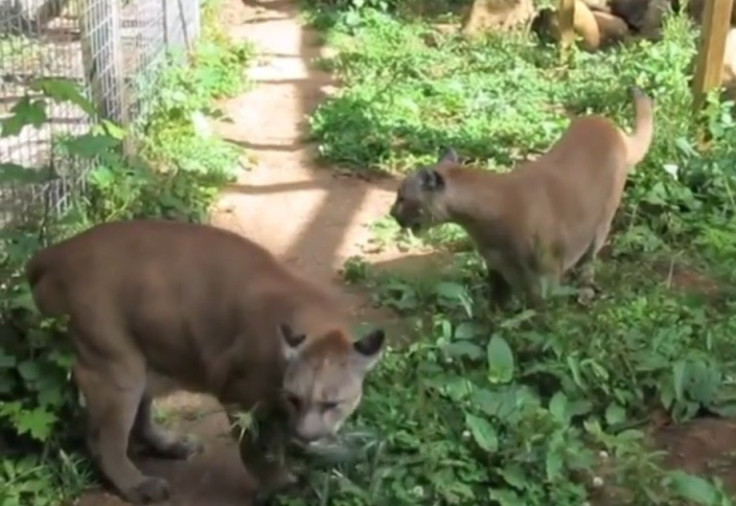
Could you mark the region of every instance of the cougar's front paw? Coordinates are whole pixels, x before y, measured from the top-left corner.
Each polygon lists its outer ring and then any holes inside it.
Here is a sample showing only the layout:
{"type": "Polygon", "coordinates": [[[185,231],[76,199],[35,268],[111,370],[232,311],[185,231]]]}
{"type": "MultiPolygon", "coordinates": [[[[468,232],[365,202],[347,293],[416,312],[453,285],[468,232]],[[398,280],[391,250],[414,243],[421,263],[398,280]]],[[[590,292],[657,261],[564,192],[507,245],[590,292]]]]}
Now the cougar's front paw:
{"type": "Polygon", "coordinates": [[[167,500],[170,495],[168,483],[166,480],[156,477],[146,477],[138,484],[126,490],[122,491],[122,495],[127,502],[134,504],[147,504],[161,502],[167,500]]]}

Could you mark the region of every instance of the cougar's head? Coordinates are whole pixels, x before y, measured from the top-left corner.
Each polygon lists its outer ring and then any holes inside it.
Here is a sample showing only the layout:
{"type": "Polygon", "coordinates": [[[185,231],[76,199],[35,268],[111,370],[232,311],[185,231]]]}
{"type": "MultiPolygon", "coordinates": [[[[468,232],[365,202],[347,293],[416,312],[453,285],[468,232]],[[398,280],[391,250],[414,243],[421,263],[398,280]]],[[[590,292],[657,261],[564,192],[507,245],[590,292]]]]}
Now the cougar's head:
{"type": "Polygon", "coordinates": [[[374,367],[381,358],[385,337],[384,330],[374,330],[355,342],[342,332],[335,330],[321,336],[308,336],[294,331],[290,326],[282,324],[279,328],[288,365],[283,380],[282,391],[291,422],[294,435],[306,443],[335,436],[343,424],[361,402],[363,381],[368,371],[374,367]]]}
{"type": "Polygon", "coordinates": [[[409,228],[415,233],[439,223],[444,219],[442,209],[441,200],[445,187],[445,179],[436,169],[439,165],[460,163],[455,150],[450,149],[440,156],[436,165],[422,167],[405,177],[398,188],[396,198],[390,210],[390,215],[399,225],[403,229],[409,228]]]}

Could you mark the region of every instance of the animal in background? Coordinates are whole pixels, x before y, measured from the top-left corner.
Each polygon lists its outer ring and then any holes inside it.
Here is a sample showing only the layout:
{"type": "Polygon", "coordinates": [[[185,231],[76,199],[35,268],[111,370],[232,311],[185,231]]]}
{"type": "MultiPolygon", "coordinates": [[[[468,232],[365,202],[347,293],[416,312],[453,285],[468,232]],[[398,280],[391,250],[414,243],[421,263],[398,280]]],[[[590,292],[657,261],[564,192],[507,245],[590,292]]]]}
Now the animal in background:
{"type": "MultiPolygon", "coordinates": [[[[573,31],[582,38],[582,45],[586,50],[593,51],[604,48],[614,43],[631,41],[640,38],[656,41],[662,39],[662,26],[667,12],[679,12],[685,3],[678,0],[574,0],[575,14],[573,24],[573,31]]],[[[559,40],[560,36],[556,10],[551,8],[542,8],[536,14],[532,23],[532,30],[538,34],[559,40]]],[[[685,12],[696,24],[701,24],[706,0],[689,0],[685,6],[685,12]]],[[[731,12],[731,26],[736,26],[736,8],[731,12]]]]}
{"type": "Polygon", "coordinates": [[[585,305],[593,299],[598,288],[594,280],[594,260],[605,242],[621,199],[628,173],[646,156],[653,137],[653,101],[643,90],[633,86],[631,92],[636,111],[635,127],[632,134],[625,133],[610,120],[596,115],[574,118],[563,135],[538,159],[524,163],[508,173],[495,173],[461,164],[455,151],[450,149],[433,165],[423,167],[406,176],[399,186],[390,214],[400,226],[418,232],[439,224],[451,222],[460,225],[474,241],[486,265],[492,303],[505,307],[514,290],[525,294],[528,302],[535,305],[541,302],[543,284],[557,284],[568,270],[576,270],[579,278],[579,301],[585,305]]]}
{"type": "Polygon", "coordinates": [[[130,439],[162,457],[186,459],[201,447],[188,438],[171,435],[152,420],[151,409],[156,379],[164,378],[187,390],[214,395],[227,409],[232,422],[234,408],[251,411],[258,426],[258,435],[242,437],[240,449],[243,463],[259,483],[259,492],[265,496],[297,481],[293,474],[281,464],[287,442],[293,437],[308,442],[335,435],[360,402],[364,377],[381,358],[385,332],[376,329],[353,342],[344,305],[323,290],[286,269],[267,251],[248,239],[212,226],[163,221],[119,221],[99,225],[36,253],[27,264],[27,276],[36,305],[45,316],[69,316],[69,332],[76,352],[73,376],[86,402],[88,448],[103,473],[128,502],[140,504],[165,500],[170,495],[169,484],[162,478],[144,475],[132,462],[127,453],[130,439]]]}

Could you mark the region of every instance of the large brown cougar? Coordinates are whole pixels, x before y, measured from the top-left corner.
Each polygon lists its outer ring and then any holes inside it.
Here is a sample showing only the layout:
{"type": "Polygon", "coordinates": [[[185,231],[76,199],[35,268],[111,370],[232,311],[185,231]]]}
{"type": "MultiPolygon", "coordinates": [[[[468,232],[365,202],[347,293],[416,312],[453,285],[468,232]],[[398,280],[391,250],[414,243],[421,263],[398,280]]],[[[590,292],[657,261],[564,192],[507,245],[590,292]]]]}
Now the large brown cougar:
{"type": "Polygon", "coordinates": [[[262,494],[294,482],[295,478],[281,463],[286,443],[293,437],[307,443],[334,435],[360,403],[364,376],[381,358],[385,332],[377,329],[353,341],[345,308],[324,291],[286,269],[265,249],[245,238],[212,226],[162,221],[137,220],[102,224],[38,252],[27,264],[27,275],[36,304],[43,315],[66,316],[75,351],[73,376],[86,402],[88,448],[101,470],[129,503],[146,503],[164,500],[171,494],[164,478],[143,475],[128,457],[129,442],[135,442],[164,457],[185,459],[200,448],[187,437],[175,437],[156,425],[151,416],[152,378],[167,378],[186,390],[214,395],[225,406],[251,411],[258,423],[257,437],[245,436],[240,444],[242,461],[258,482],[262,494]]]}

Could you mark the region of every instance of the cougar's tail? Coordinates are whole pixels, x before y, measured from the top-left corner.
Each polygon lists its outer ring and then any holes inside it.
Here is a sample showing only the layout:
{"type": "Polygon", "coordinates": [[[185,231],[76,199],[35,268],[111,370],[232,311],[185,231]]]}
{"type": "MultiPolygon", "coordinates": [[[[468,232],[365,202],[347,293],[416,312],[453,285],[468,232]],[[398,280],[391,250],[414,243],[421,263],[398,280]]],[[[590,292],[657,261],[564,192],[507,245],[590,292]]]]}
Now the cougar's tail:
{"type": "Polygon", "coordinates": [[[648,151],[652,141],[654,126],[653,99],[648,96],[642,89],[633,85],[630,89],[635,108],[635,127],[632,134],[626,136],[628,148],[628,162],[630,167],[632,167],[640,162],[644,157],[648,151]]]}

